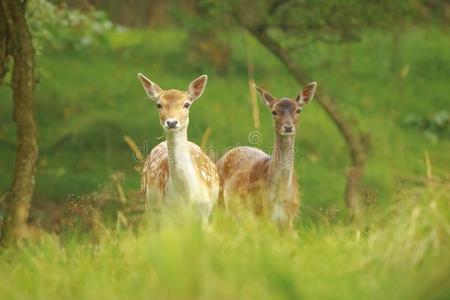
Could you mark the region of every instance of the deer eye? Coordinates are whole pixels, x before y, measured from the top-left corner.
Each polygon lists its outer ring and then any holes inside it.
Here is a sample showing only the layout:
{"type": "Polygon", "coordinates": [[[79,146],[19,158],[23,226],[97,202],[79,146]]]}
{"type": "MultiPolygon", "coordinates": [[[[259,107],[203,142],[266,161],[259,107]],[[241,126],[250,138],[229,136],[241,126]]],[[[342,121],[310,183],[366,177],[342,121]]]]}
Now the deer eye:
{"type": "Polygon", "coordinates": [[[162,109],[162,105],[159,103],[156,105],[158,109],[162,109]]]}
{"type": "Polygon", "coordinates": [[[272,115],[275,116],[279,115],[278,114],[276,111],[272,111],[272,115]]]}
{"type": "Polygon", "coordinates": [[[190,107],[190,103],[185,103],[183,107],[186,109],[190,107]]]}

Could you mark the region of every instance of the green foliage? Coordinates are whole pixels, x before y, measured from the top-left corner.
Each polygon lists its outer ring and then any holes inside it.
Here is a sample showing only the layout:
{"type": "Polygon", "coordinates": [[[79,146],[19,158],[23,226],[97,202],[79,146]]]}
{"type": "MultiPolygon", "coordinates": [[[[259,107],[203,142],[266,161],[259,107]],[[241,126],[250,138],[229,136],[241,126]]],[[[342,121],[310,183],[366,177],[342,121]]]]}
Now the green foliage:
{"type": "Polygon", "coordinates": [[[216,211],[210,229],[203,231],[196,220],[189,213],[162,218],[159,230],[150,225],[143,225],[137,233],[114,230],[103,227],[101,237],[94,242],[88,237],[79,237],[70,234],[61,239],[55,236],[45,235],[39,243],[24,245],[20,251],[11,249],[0,252],[0,299],[9,299],[200,299],[434,299],[446,299],[450,291],[448,283],[450,256],[450,192],[448,184],[438,181],[430,182],[431,186],[412,190],[404,190],[389,214],[367,216],[368,224],[354,225],[336,224],[330,227],[324,215],[323,221],[315,224],[305,223],[300,227],[298,238],[281,234],[274,228],[248,215],[243,215],[237,220],[221,211],[216,211]]]}
{"type": "MultiPolygon", "coordinates": [[[[228,20],[234,20],[240,25],[252,30],[258,30],[264,27],[276,32],[279,37],[278,42],[290,48],[319,41],[330,43],[337,43],[358,41],[365,30],[392,30],[403,27],[408,24],[429,23],[434,22],[439,24],[446,23],[448,19],[444,12],[447,6],[439,1],[434,2],[423,0],[404,0],[400,1],[380,0],[361,1],[357,0],[347,0],[319,1],[315,0],[299,1],[267,0],[260,1],[242,0],[221,1],[201,0],[198,4],[205,12],[200,20],[205,24],[215,25],[217,30],[223,29],[228,20]]],[[[200,21],[192,20],[193,24],[200,21]]]]}
{"type": "MultiPolygon", "coordinates": [[[[189,82],[197,76],[205,72],[209,75],[208,85],[203,96],[191,109],[189,138],[198,144],[207,127],[211,127],[212,131],[209,146],[216,148],[219,155],[234,145],[252,145],[248,139],[249,132],[254,131],[247,79],[247,54],[251,53],[257,82],[277,96],[294,96],[300,87],[274,57],[246,35],[236,31],[230,38],[232,53],[229,76],[220,76],[201,66],[186,64],[184,42],[187,33],[174,30],[130,31],[108,33],[108,45],[80,50],[48,50],[38,58],[39,66],[45,71],[37,90],[37,117],[39,128],[40,159],[38,163],[37,189],[34,203],[64,201],[69,194],[80,195],[94,191],[107,181],[111,172],[118,170],[126,174],[125,188],[139,189],[139,175],[133,168],[137,163],[122,137],[129,134],[147,153],[161,140],[162,131],[154,108],[148,100],[135,75],[141,71],[165,88],[186,89],[189,82]]],[[[446,69],[432,67],[450,63],[448,38],[440,30],[421,30],[415,29],[402,33],[399,45],[399,59],[391,61],[392,38],[381,32],[366,32],[359,43],[349,46],[318,43],[304,48],[301,56],[296,57],[319,84],[340,101],[346,115],[359,121],[359,125],[367,136],[367,143],[370,149],[363,190],[366,202],[373,206],[388,204],[399,187],[415,185],[414,177],[425,174],[424,152],[428,150],[434,174],[445,174],[450,166],[449,157],[444,149],[448,149],[450,142],[443,131],[434,143],[415,126],[404,126],[404,120],[408,115],[427,116],[448,109],[448,73],[446,69]],[[405,65],[409,65],[409,72],[401,74],[405,65]]],[[[343,214],[344,204],[345,169],[348,161],[347,153],[336,129],[318,105],[313,102],[302,115],[296,143],[296,169],[302,193],[302,211],[305,217],[314,217],[316,211],[337,211],[337,220],[343,214]]],[[[0,191],[7,191],[14,162],[14,127],[12,122],[4,122],[0,127],[0,191]]],[[[255,146],[270,150],[274,139],[270,113],[263,105],[259,104],[263,140],[255,146]]],[[[10,120],[11,107],[9,89],[1,88],[0,99],[5,99],[0,115],[1,120],[10,120]]]]}
{"type": "Polygon", "coordinates": [[[428,137],[433,141],[435,141],[440,137],[445,138],[450,136],[449,125],[449,115],[447,111],[443,110],[426,116],[422,116],[414,113],[408,115],[403,119],[403,123],[408,127],[420,129],[428,137]]]}
{"type": "Polygon", "coordinates": [[[92,10],[88,12],[83,12],[63,6],[57,6],[46,0],[32,0],[28,2],[27,17],[33,36],[35,46],[39,53],[43,47],[61,50],[67,48],[78,50],[101,43],[106,43],[105,34],[113,29],[113,24],[110,22],[105,13],[96,10],[92,10]]]}
{"type": "MultiPolygon", "coordinates": [[[[136,77],[142,71],[163,88],[186,89],[188,83],[199,74],[208,72],[209,80],[204,96],[192,106],[189,138],[198,144],[206,129],[212,128],[209,146],[220,154],[234,145],[253,145],[269,151],[274,137],[270,113],[260,104],[262,142],[252,144],[247,137],[253,129],[249,97],[247,66],[253,64],[257,82],[277,96],[295,96],[300,87],[273,56],[242,32],[234,31],[229,40],[232,52],[229,76],[218,75],[205,66],[186,63],[186,30],[110,31],[107,19],[95,12],[85,14],[53,6],[45,1],[31,0],[30,20],[36,40],[46,49],[38,58],[38,64],[45,71],[37,89],[36,114],[39,126],[40,159],[38,163],[37,186],[31,218],[44,223],[56,213],[47,207],[53,201],[68,208],[70,216],[60,237],[40,232],[40,242],[23,245],[20,251],[9,249],[0,251],[0,299],[148,299],[185,298],[320,299],[448,299],[450,294],[448,283],[450,258],[450,215],[448,115],[449,40],[445,32],[431,28],[405,28],[396,42],[387,32],[366,29],[364,24],[333,12],[332,1],[318,7],[315,1],[287,1],[296,5],[313,4],[313,10],[296,17],[293,10],[285,21],[301,23],[302,16],[320,32],[331,30],[341,22],[356,28],[360,42],[345,45],[316,42],[309,43],[293,56],[311,76],[345,107],[345,112],[366,134],[369,153],[363,188],[364,201],[368,208],[361,224],[346,224],[342,217],[345,174],[348,158],[342,141],[332,123],[314,101],[302,114],[296,147],[296,168],[302,192],[302,208],[296,227],[300,236],[283,235],[270,225],[245,214],[238,220],[216,209],[210,230],[202,231],[197,221],[188,214],[179,218],[163,217],[161,229],[155,229],[151,219],[132,232],[135,217],[140,220],[142,204],[129,189],[139,189],[139,175],[133,167],[138,165],[122,136],[131,135],[146,155],[161,139],[162,133],[155,109],[146,97],[136,77]],[[125,180],[116,177],[106,184],[114,170],[120,170],[127,175],[125,180]],[[314,14],[330,15],[330,20],[315,20],[314,14]],[[431,144],[428,132],[435,136],[431,144]],[[85,37],[93,43],[81,42],[85,37]]],[[[2,122],[0,126],[0,194],[7,190],[14,161],[14,127],[12,122],[2,122]]],[[[9,120],[12,108],[9,89],[1,88],[0,120],[9,120]]],[[[351,13],[356,1],[341,2],[351,13]]],[[[256,10],[266,2],[258,0],[252,8],[256,10]]],[[[367,13],[375,16],[383,6],[367,13]]],[[[380,1],[369,1],[368,9],[380,1]]],[[[230,8],[220,6],[216,14],[230,8]]],[[[203,1],[206,6],[214,1],[203,1]]]]}

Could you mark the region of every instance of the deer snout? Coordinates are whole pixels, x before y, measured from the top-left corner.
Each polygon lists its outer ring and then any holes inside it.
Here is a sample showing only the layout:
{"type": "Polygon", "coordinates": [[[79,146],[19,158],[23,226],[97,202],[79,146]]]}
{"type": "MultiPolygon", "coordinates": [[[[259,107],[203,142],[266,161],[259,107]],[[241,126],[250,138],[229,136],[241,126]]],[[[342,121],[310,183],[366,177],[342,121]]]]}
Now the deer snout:
{"type": "Polygon", "coordinates": [[[288,125],[283,125],[282,128],[283,132],[288,134],[290,133],[294,133],[295,131],[295,127],[293,125],[287,124],[288,125]]]}
{"type": "Polygon", "coordinates": [[[167,119],[165,122],[165,127],[168,129],[175,129],[179,127],[179,121],[176,119],[167,119]]]}

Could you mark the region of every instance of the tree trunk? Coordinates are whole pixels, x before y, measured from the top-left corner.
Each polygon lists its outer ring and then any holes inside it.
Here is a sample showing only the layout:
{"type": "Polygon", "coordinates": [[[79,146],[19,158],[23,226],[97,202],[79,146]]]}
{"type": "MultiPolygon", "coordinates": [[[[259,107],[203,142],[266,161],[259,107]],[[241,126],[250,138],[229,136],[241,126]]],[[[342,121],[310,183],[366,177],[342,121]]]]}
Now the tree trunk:
{"type": "Polygon", "coordinates": [[[4,14],[3,15],[3,10],[0,6],[0,87],[3,82],[3,80],[7,72],[8,68],[8,39],[7,26],[4,14]]]}
{"type": "MultiPolygon", "coordinates": [[[[352,127],[335,105],[326,94],[319,89],[315,95],[318,102],[326,112],[337,127],[344,139],[350,152],[351,165],[346,172],[347,180],[346,191],[345,195],[346,203],[351,218],[358,218],[360,211],[360,193],[359,189],[360,183],[362,177],[365,160],[365,150],[363,145],[361,136],[353,131],[352,127]]],[[[283,49],[279,43],[272,38],[264,27],[252,28],[247,28],[249,31],[257,40],[274,54],[281,61],[300,84],[305,84],[312,79],[302,72],[298,66],[289,56],[287,52],[283,49]]]]}
{"type": "Polygon", "coordinates": [[[26,1],[10,0],[0,0],[0,8],[6,22],[10,53],[14,61],[12,77],[13,101],[13,119],[16,124],[16,141],[17,147],[15,165],[11,187],[5,199],[6,207],[6,213],[2,230],[1,241],[3,245],[20,241],[27,235],[27,221],[29,209],[35,186],[35,166],[38,155],[37,136],[37,130],[34,118],[33,103],[35,83],[34,68],[34,57],[35,53],[25,16],[25,7],[26,1]]]}

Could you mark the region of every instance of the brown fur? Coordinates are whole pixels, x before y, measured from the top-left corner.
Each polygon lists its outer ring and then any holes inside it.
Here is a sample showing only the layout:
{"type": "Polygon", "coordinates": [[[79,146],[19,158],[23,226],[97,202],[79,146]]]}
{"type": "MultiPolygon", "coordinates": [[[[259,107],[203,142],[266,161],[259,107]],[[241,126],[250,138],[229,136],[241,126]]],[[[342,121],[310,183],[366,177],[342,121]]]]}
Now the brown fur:
{"type": "Polygon", "coordinates": [[[298,211],[300,201],[297,182],[294,167],[294,147],[295,133],[299,119],[299,115],[305,105],[309,103],[314,94],[316,86],[315,82],[306,86],[294,100],[287,98],[277,99],[263,89],[256,87],[263,101],[272,112],[275,135],[275,145],[271,157],[259,149],[248,147],[238,147],[229,151],[216,163],[220,177],[221,183],[220,199],[224,201],[227,210],[233,209],[234,203],[239,199],[238,203],[250,208],[258,215],[271,216],[281,228],[291,228],[298,211]]]}
{"type": "Polygon", "coordinates": [[[202,216],[207,219],[217,198],[219,189],[219,178],[216,167],[212,160],[196,145],[187,140],[187,129],[189,122],[189,111],[191,104],[201,96],[205,87],[207,79],[206,75],[200,76],[191,83],[186,92],[172,89],[165,91],[140,73],[138,75],[147,94],[154,102],[159,112],[160,122],[165,132],[167,141],[158,144],[151,152],[144,165],[141,181],[141,189],[147,199],[165,202],[169,198],[175,200],[188,201],[199,204],[204,207],[202,216]]]}
{"type": "MultiPolygon", "coordinates": [[[[270,173],[272,162],[272,157],[258,149],[250,147],[239,147],[229,151],[216,163],[221,182],[221,188],[219,201],[224,202],[227,210],[232,211],[242,206],[252,209],[255,214],[262,216],[269,217],[274,205],[267,197],[270,192],[270,188],[273,183],[270,173]],[[236,202],[239,198],[240,204],[236,202]]],[[[282,227],[290,227],[297,214],[300,202],[297,183],[295,174],[293,174],[292,180],[293,186],[293,190],[291,194],[286,197],[280,197],[280,202],[284,207],[288,217],[287,224],[278,224],[282,227]]]]}
{"type": "Polygon", "coordinates": [[[164,91],[159,97],[157,103],[163,106],[159,111],[159,115],[161,124],[164,125],[164,122],[168,119],[176,119],[180,122],[181,126],[187,125],[189,118],[189,109],[182,108],[185,103],[191,103],[188,94],[185,92],[171,89],[173,90],[164,91]]]}

